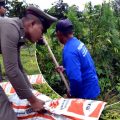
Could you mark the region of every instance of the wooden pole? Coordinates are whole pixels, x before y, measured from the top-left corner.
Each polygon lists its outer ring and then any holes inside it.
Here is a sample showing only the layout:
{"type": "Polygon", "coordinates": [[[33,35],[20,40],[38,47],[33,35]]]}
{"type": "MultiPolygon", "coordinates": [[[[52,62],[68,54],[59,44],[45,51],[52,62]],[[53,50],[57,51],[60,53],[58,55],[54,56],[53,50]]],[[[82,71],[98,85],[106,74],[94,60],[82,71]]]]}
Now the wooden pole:
{"type": "MultiPolygon", "coordinates": [[[[56,59],[47,41],[45,37],[44,36],[43,40],[48,49],[49,52],[52,58],[54,63],[55,63],[56,67],[59,67],[59,64],[56,59]]],[[[70,89],[66,79],[65,78],[63,73],[62,72],[58,73],[60,74],[61,78],[63,81],[67,89],[67,91],[70,91],[70,89]]]]}

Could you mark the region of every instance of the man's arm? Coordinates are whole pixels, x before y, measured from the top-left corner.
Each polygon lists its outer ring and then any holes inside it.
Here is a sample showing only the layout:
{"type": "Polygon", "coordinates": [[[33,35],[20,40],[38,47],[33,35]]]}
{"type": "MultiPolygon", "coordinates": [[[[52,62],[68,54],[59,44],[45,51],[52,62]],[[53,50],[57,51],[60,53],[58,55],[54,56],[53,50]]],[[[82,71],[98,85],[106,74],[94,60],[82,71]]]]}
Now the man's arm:
{"type": "Polygon", "coordinates": [[[81,91],[78,90],[80,89],[82,85],[81,84],[82,80],[81,75],[81,66],[80,62],[78,58],[75,54],[72,53],[70,54],[65,55],[64,62],[64,67],[66,71],[67,76],[70,82],[70,92],[72,97],[79,97],[81,91]]]}
{"type": "Polygon", "coordinates": [[[1,27],[1,47],[3,59],[6,73],[12,85],[16,91],[18,95],[21,99],[25,99],[25,98],[27,99],[31,97],[33,95],[30,89],[30,88],[26,82],[23,74],[19,68],[18,61],[18,51],[17,47],[19,38],[19,32],[18,32],[16,27],[14,25],[7,23],[5,24],[1,27]]]}

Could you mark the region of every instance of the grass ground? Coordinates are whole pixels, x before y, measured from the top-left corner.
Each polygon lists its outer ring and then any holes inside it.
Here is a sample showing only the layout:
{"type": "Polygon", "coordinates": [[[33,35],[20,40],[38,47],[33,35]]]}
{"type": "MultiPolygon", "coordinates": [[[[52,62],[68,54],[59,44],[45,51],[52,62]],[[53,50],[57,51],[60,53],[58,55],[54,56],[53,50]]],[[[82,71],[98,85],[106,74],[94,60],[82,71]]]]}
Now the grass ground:
{"type": "MultiPolygon", "coordinates": [[[[28,48],[29,47],[26,47],[22,48],[21,51],[21,59],[23,66],[25,70],[28,75],[34,74],[38,74],[39,72],[39,71],[36,60],[35,55],[35,45],[32,46],[28,48]]],[[[6,76],[4,67],[2,57],[2,55],[0,55],[0,61],[2,69],[2,75],[3,77],[6,76]]]]}
{"type": "Polygon", "coordinates": [[[35,48],[36,50],[35,46],[30,46],[32,47],[27,48],[29,47],[25,48],[23,48],[21,52],[21,59],[23,66],[25,70],[28,75],[37,74],[39,74],[40,73],[38,67],[37,62],[35,56],[35,48]]]}

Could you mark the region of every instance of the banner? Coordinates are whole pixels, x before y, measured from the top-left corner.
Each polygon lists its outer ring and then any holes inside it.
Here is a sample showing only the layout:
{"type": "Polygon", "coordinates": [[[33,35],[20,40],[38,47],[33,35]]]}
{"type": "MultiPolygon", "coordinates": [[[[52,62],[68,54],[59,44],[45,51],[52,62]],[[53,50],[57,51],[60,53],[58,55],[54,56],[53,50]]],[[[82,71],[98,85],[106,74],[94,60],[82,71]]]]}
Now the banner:
{"type": "MultiPolygon", "coordinates": [[[[37,112],[34,112],[31,107],[29,102],[25,99],[22,100],[20,99],[19,98],[16,93],[14,94],[13,94],[8,97],[10,101],[12,104],[13,109],[15,112],[19,120],[72,120],[64,116],[50,113],[51,112],[47,112],[43,114],[43,113],[41,114],[37,112]]],[[[52,101],[52,99],[51,99],[47,96],[38,92],[34,90],[32,90],[32,91],[37,98],[44,101],[46,103],[50,101],[52,101]]]]}
{"type": "Polygon", "coordinates": [[[34,90],[32,90],[35,95],[39,99],[44,101],[45,103],[44,107],[47,111],[46,113],[42,114],[38,113],[33,111],[29,103],[26,99],[22,100],[21,101],[17,95],[18,94],[14,94],[10,96],[9,97],[10,102],[12,102],[12,106],[17,116],[20,120],[98,120],[103,110],[106,103],[101,101],[90,100],[78,99],[66,99],[62,98],[55,100],[51,100],[49,97],[34,90]]]}
{"type": "Polygon", "coordinates": [[[73,118],[75,119],[73,120],[98,120],[101,114],[102,110],[103,110],[106,103],[101,101],[90,100],[80,99],[68,99],[61,98],[61,99],[51,101],[53,102],[48,102],[45,104],[45,108],[52,113],[59,115],[62,115],[67,116],[73,118]]]}
{"type": "MultiPolygon", "coordinates": [[[[45,83],[45,81],[42,75],[43,74],[38,74],[36,75],[28,75],[28,78],[31,84],[41,84],[45,83]]],[[[11,94],[15,93],[15,91],[10,82],[1,82],[0,85],[3,89],[7,95],[11,95],[11,94]]]]}

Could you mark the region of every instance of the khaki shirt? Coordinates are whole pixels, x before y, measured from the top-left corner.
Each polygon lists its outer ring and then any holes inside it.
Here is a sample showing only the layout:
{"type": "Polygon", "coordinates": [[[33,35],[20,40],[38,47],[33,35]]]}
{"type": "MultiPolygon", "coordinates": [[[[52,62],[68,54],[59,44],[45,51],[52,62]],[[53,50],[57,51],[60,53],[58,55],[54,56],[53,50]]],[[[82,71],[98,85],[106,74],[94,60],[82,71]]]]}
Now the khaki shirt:
{"type": "Polygon", "coordinates": [[[0,16],[0,50],[2,54],[6,73],[12,85],[16,91],[18,95],[21,99],[25,99],[29,98],[33,95],[30,89],[31,87],[31,86],[27,77],[23,69],[20,59],[20,46],[24,44],[25,42],[24,35],[25,37],[24,30],[22,20],[21,20],[17,18],[1,18],[0,16]]]}

